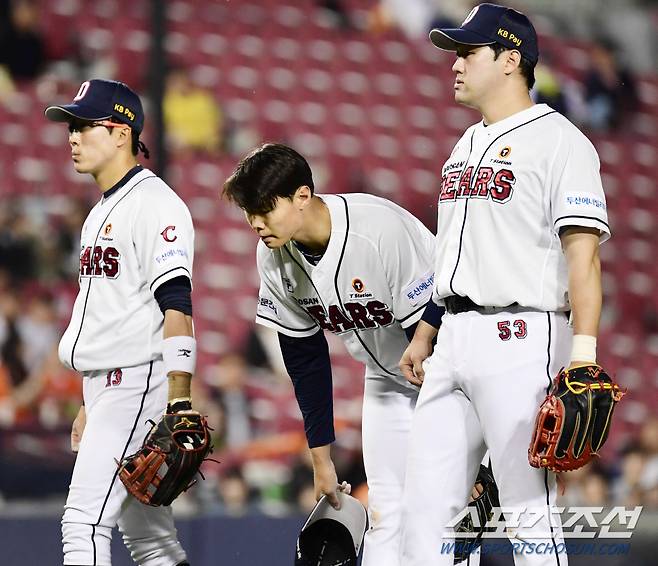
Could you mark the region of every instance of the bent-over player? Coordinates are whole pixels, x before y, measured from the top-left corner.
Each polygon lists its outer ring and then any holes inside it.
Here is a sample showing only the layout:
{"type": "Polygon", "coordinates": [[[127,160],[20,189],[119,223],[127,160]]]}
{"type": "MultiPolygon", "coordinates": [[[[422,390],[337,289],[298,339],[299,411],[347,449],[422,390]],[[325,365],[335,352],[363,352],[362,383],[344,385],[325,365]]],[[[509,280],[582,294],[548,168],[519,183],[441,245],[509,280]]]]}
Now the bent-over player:
{"type": "Polygon", "coordinates": [[[191,410],[190,383],[196,356],[192,325],[191,278],[195,234],[187,206],[159,177],[136,162],[138,151],[148,152],[139,138],[145,120],[139,97],[123,83],[105,80],[84,81],[71,105],[47,107],[45,114],[50,120],[68,123],[72,162],[76,172],[91,174],[103,195],[84,221],[81,237],[79,291],[68,328],[59,342],[60,361],[83,375],[83,404],[73,425],[71,443],[77,455],[62,521],[64,565],[111,565],[110,548],[111,531],[117,524],[134,561],[142,566],[187,566],[186,554],[178,541],[170,507],[149,507],[130,497],[117,475],[117,462],[138,449],[150,427],[148,419],[157,421],[164,411],[191,410]]]}
{"type": "MultiPolygon", "coordinates": [[[[368,508],[370,527],[365,536],[363,562],[364,566],[400,566],[401,510],[408,436],[419,388],[406,382],[397,364],[421,315],[438,328],[442,311],[435,305],[424,314],[433,286],[434,236],[411,214],[388,200],[365,194],[315,195],[311,169],[305,159],[292,148],[278,144],[266,144],[244,158],[224,186],[224,194],[245,211],[247,220],[260,237],[257,249],[257,264],[261,280],[256,321],[277,331],[284,360],[303,416],[306,435],[312,455],[316,498],[326,494],[334,506],[338,505],[337,491],[350,489],[345,483],[339,485],[329,449],[334,439],[332,382],[330,360],[324,329],[340,336],[353,357],[366,364],[362,423],[363,456],[369,491],[368,508]]],[[[476,428],[475,415],[470,422],[476,428]]]]}
{"type": "Polygon", "coordinates": [[[480,457],[471,458],[458,447],[472,443],[462,415],[453,411],[455,391],[463,392],[468,400],[462,411],[476,410],[480,426],[475,437],[485,437],[503,508],[517,508],[516,525],[507,524],[512,541],[537,550],[514,553],[516,565],[566,565],[567,557],[559,552],[562,533],[559,518],[549,515],[556,501],[555,474],[529,466],[528,451],[538,408],[560,367],[595,362],[595,347],[602,301],[598,245],[610,236],[597,154],[589,140],[565,118],[545,104],[534,105],[529,95],[538,58],[537,36],[529,18],[513,9],[485,3],[473,9],[459,29],[432,30],[430,38],[438,48],[456,52],[454,92],[456,102],[477,109],[484,119],[466,130],[443,167],[439,202],[434,300],[447,309],[433,353],[426,362],[436,330],[421,322],[400,364],[410,382],[422,385],[412,426],[405,491],[403,562],[406,566],[451,565],[452,557],[441,554],[442,537],[476,475],[480,457]],[[573,339],[568,310],[573,318],[573,339]]]}

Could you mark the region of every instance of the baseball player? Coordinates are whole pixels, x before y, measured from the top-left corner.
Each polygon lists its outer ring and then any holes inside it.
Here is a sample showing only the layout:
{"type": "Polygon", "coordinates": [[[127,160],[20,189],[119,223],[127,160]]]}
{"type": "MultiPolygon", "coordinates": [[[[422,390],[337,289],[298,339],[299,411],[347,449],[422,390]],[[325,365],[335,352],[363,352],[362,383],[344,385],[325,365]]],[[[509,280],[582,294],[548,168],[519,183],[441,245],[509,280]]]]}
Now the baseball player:
{"type": "Polygon", "coordinates": [[[147,507],[128,495],[117,475],[117,462],[138,449],[150,427],[148,419],[157,421],[164,411],[191,410],[190,387],[196,356],[192,327],[191,282],[194,241],[192,220],[185,204],[160,178],[137,163],[137,151],[149,152],[139,138],[145,118],[139,97],[123,83],[105,80],[84,81],[70,105],[48,107],[44,113],[50,120],[68,123],[71,155],[75,171],[92,175],[102,194],[85,221],[81,233],[79,291],[68,326],[59,345],[59,357],[65,365],[83,374],[83,403],[72,427],[71,444],[77,455],[62,521],[64,565],[111,565],[110,549],[111,531],[117,524],[134,561],[141,566],[188,565],[185,552],[178,541],[170,507],[147,507]]]}
{"type": "MultiPolygon", "coordinates": [[[[424,314],[433,286],[434,236],[410,213],[387,200],[366,194],[315,195],[311,169],[303,156],[285,145],[266,144],[245,157],[224,186],[224,194],[244,210],[248,221],[260,237],[257,250],[257,264],[261,280],[256,321],[277,331],[283,357],[294,386],[312,456],[316,497],[324,495],[338,508],[338,491],[349,492],[350,485],[338,483],[329,448],[334,440],[332,386],[330,360],[324,329],[340,336],[353,357],[365,364],[365,386],[362,421],[363,455],[369,490],[368,507],[370,526],[365,538],[363,560],[364,566],[400,566],[401,504],[409,428],[419,389],[406,382],[397,364],[422,314],[434,328],[440,325],[441,309],[433,303],[424,314]]],[[[471,414],[471,425],[476,428],[475,414],[471,414]]]]}
{"type": "Polygon", "coordinates": [[[509,536],[526,550],[515,554],[516,565],[567,565],[567,556],[558,552],[562,526],[548,515],[556,500],[555,475],[529,466],[528,450],[537,410],[559,368],[593,362],[602,300],[598,245],[610,236],[597,153],[586,137],[564,117],[544,104],[534,105],[529,96],[538,57],[537,35],[528,17],[514,10],[493,4],[482,4],[474,8],[459,29],[433,29],[429,37],[438,48],[456,52],[454,92],[456,102],[479,110],[483,120],[467,129],[442,168],[442,183],[439,198],[434,301],[445,306],[446,311],[432,355],[431,342],[438,332],[421,321],[400,363],[409,382],[422,385],[412,426],[405,496],[403,559],[405,566],[450,565],[452,558],[441,553],[442,538],[476,475],[483,446],[473,459],[462,448],[471,433],[463,415],[474,408],[490,456],[503,508],[516,508],[520,515],[506,516],[509,536]]]}

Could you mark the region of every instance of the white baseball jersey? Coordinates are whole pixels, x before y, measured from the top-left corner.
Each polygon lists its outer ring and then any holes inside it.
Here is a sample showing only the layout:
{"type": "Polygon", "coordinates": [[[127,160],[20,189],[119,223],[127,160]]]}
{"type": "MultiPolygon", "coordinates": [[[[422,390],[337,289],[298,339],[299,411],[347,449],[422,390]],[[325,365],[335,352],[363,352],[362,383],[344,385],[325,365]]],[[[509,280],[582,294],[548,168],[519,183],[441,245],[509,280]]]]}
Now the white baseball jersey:
{"type": "Polygon", "coordinates": [[[103,196],[90,212],[82,228],[79,279],[80,290],[75,302],[70,323],[60,342],[59,357],[65,365],[79,371],[135,366],[147,363],[161,356],[163,316],[153,294],[159,285],[170,279],[183,275],[191,279],[194,247],[194,232],[191,216],[184,202],[153,172],[143,169],[107,198],[103,196]]]}
{"type": "Polygon", "coordinates": [[[442,170],[442,185],[438,207],[435,301],[450,295],[467,296],[477,304],[485,306],[505,306],[514,304],[546,311],[563,311],[569,309],[567,267],[558,234],[561,227],[573,225],[597,228],[601,231],[601,242],[610,237],[605,198],[601,184],[598,156],[590,141],[567,119],[544,104],[539,104],[487,127],[481,122],[469,128],[457,144],[442,170]]]}
{"type": "Polygon", "coordinates": [[[435,239],[429,230],[410,213],[387,200],[366,194],[321,195],[328,207],[331,219],[331,234],[328,246],[321,260],[315,266],[308,262],[292,242],[272,251],[259,241],[257,261],[261,282],[256,321],[289,336],[302,337],[313,335],[321,328],[340,335],[352,356],[366,364],[366,376],[388,376],[408,386],[398,368],[399,359],[408,342],[403,329],[418,321],[432,292],[435,239]],[[409,241],[416,243],[411,254],[409,241]]]}

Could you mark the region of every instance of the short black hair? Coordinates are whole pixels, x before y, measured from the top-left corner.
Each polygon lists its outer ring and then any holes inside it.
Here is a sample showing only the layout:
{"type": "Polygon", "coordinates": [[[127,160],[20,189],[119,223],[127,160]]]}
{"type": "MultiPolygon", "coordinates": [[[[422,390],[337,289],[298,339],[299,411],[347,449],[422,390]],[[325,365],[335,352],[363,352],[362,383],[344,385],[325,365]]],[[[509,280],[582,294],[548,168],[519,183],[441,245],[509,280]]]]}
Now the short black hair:
{"type": "MultiPolygon", "coordinates": [[[[536,64],[522,56],[519,68],[522,75],[525,79],[528,90],[532,89],[535,83],[535,78],[534,71],[536,64]]],[[[511,49],[498,43],[496,43],[489,45],[494,52],[494,61],[498,58],[502,52],[507,51],[511,49]]]]}
{"type": "Polygon", "coordinates": [[[313,194],[314,186],[311,169],[305,158],[292,148],[282,144],[274,143],[267,143],[254,150],[241,160],[233,173],[224,183],[222,194],[249,214],[266,214],[275,208],[277,197],[291,199],[299,187],[308,186],[313,194]]]}

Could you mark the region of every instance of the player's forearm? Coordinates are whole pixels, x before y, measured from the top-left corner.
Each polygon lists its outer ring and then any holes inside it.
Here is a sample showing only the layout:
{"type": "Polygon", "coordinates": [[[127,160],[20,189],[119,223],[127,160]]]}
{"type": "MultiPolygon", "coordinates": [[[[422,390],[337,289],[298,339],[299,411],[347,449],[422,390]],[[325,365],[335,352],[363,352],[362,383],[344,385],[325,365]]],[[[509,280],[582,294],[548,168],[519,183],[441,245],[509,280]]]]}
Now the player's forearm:
{"type": "Polygon", "coordinates": [[[585,229],[579,230],[568,230],[562,237],[562,243],[568,266],[569,278],[569,296],[573,319],[574,335],[597,336],[602,304],[601,268],[598,250],[599,242],[599,235],[598,230],[592,231],[585,229]]]}
{"type": "Polygon", "coordinates": [[[170,309],[165,310],[164,320],[163,337],[165,339],[176,336],[194,336],[192,317],[176,310],[170,309]]]}
{"type": "Polygon", "coordinates": [[[597,336],[602,306],[602,293],[600,273],[600,263],[597,262],[574,271],[569,278],[569,293],[573,317],[574,334],[579,335],[597,336]]]}
{"type": "Polygon", "coordinates": [[[332,463],[330,451],[332,445],[328,444],[326,445],[318,446],[310,449],[311,454],[311,458],[314,468],[332,463]]]}
{"type": "MultiPolygon", "coordinates": [[[[192,317],[176,310],[170,309],[166,309],[164,317],[163,339],[179,337],[193,337],[193,330],[192,317]]],[[[173,367],[174,368],[167,368],[168,382],[168,402],[179,400],[191,399],[191,384],[192,372],[173,367]]]]}
{"type": "Polygon", "coordinates": [[[416,340],[422,340],[428,342],[432,342],[438,333],[438,329],[423,320],[420,320],[416,329],[413,339],[416,340]]]}

